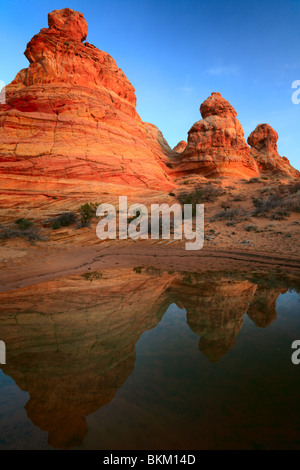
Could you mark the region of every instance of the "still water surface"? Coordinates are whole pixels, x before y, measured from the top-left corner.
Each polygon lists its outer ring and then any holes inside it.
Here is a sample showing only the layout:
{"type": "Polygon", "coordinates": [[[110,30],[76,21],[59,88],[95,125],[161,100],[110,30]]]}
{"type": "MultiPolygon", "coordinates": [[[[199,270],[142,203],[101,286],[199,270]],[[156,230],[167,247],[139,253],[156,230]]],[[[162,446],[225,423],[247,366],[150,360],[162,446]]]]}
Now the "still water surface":
{"type": "Polygon", "coordinates": [[[300,367],[292,364],[292,342],[300,337],[300,306],[298,290],[278,278],[226,272],[196,276],[179,273],[160,273],[138,269],[105,273],[100,276],[67,279],[63,282],[52,282],[2,295],[1,336],[7,347],[7,362],[0,371],[0,449],[245,449],[300,448],[300,367]]]}

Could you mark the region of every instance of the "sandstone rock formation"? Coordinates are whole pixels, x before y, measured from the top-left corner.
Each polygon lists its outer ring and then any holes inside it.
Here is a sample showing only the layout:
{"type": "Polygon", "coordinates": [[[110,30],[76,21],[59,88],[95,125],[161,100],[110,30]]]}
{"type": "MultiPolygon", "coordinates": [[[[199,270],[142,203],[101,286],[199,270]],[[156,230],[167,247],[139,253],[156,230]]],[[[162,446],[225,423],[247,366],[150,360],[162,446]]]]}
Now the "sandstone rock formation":
{"type": "Polygon", "coordinates": [[[29,67],[20,71],[11,84],[6,87],[7,104],[0,106],[0,174],[22,176],[22,181],[14,179],[16,187],[26,187],[27,180],[34,178],[35,188],[41,185],[45,191],[52,178],[72,180],[75,188],[80,180],[98,181],[167,190],[174,186],[167,174],[166,160],[170,148],[157,128],[153,125],[142,122],[136,111],[136,98],[134,88],[111,56],[85,41],[87,33],[87,24],[82,14],[67,8],[50,13],[48,19],[49,27],[43,29],[28,43],[25,54],[30,63],[29,67]]]}
{"type": "Polygon", "coordinates": [[[3,194],[10,195],[6,202],[11,205],[19,204],[21,195],[23,204],[32,201],[32,196],[53,197],[52,191],[62,191],[67,188],[68,197],[74,193],[86,195],[88,184],[92,193],[123,194],[124,185],[133,191],[138,188],[151,192],[157,190],[166,193],[177,185],[170,175],[194,173],[196,177],[228,176],[232,178],[248,178],[259,175],[259,170],[276,172],[290,176],[299,176],[299,172],[293,169],[286,158],[279,157],[276,146],[277,134],[269,127],[260,125],[248,139],[252,148],[251,152],[245,141],[242,126],[236,118],[236,110],[218,93],[214,93],[202,104],[200,109],[203,119],[194,124],[188,134],[188,143],[182,141],[172,150],[156,126],[142,122],[136,110],[136,98],[133,86],[111,56],[85,41],[88,27],[82,14],[66,8],[54,11],[48,15],[48,28],[44,28],[28,43],[25,54],[30,63],[28,68],[20,71],[10,85],[6,86],[6,104],[0,104],[0,183],[3,194]],[[101,185],[111,183],[115,185],[104,189],[101,185]]]}
{"type": "Polygon", "coordinates": [[[277,148],[278,134],[269,124],[259,124],[256,128],[249,136],[247,142],[252,147],[250,152],[253,158],[254,158],[261,173],[266,173],[283,175],[293,177],[300,177],[300,172],[292,167],[286,157],[281,157],[278,153],[277,148]]]}
{"type": "Polygon", "coordinates": [[[75,39],[79,41],[83,41],[87,38],[88,26],[83,16],[83,14],[72,10],[68,8],[61,10],[55,10],[48,14],[48,20],[49,28],[63,32],[67,38],[75,39]]]}
{"type": "Polygon", "coordinates": [[[213,93],[201,106],[200,111],[203,119],[195,123],[189,131],[187,147],[180,156],[180,161],[178,165],[177,171],[196,172],[208,177],[227,175],[234,178],[251,177],[260,175],[256,163],[250,154],[250,150],[245,141],[242,126],[236,118],[237,114],[233,107],[218,93],[213,93]]]}
{"type": "Polygon", "coordinates": [[[182,141],[179,142],[173,149],[174,151],[178,153],[182,153],[185,149],[187,145],[187,142],[186,142],[182,140],[182,141]]]}

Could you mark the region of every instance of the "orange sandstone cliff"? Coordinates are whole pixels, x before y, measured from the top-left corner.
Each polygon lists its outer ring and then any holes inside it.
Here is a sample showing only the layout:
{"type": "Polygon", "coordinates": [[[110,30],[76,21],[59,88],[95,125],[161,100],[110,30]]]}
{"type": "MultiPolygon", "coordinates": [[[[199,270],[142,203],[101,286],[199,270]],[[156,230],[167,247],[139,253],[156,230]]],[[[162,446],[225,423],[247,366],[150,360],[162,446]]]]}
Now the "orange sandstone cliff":
{"type": "Polygon", "coordinates": [[[250,152],[256,162],[261,173],[275,174],[293,177],[300,177],[300,172],[292,167],[286,157],[281,157],[278,153],[277,148],[278,134],[269,124],[259,124],[256,128],[250,135],[248,138],[248,144],[252,147],[250,152]]]}
{"type": "Polygon", "coordinates": [[[200,110],[203,119],[195,123],[189,131],[187,146],[180,156],[179,171],[187,171],[200,173],[207,177],[227,175],[238,178],[258,176],[259,172],[256,162],[250,154],[250,149],[245,141],[243,129],[240,123],[236,118],[237,114],[233,107],[218,93],[214,93],[201,105],[200,110]]]}
{"type": "Polygon", "coordinates": [[[258,126],[246,143],[242,126],[238,120],[236,110],[218,93],[214,93],[199,107],[203,119],[195,123],[189,131],[187,143],[183,140],[172,150],[156,126],[142,121],[136,110],[136,98],[133,86],[111,56],[86,42],[88,26],[82,14],[66,8],[62,10],[55,10],[48,15],[48,28],[44,28],[28,42],[25,54],[30,63],[28,68],[20,71],[10,85],[6,86],[6,104],[0,104],[0,181],[1,201],[6,207],[13,206],[31,204],[35,197],[34,207],[39,207],[44,198],[77,197],[90,200],[104,194],[113,195],[133,192],[142,191],[151,199],[155,191],[163,197],[182,183],[178,177],[192,174],[203,182],[208,178],[225,177],[232,179],[249,179],[266,173],[287,177],[299,177],[300,173],[291,166],[286,157],[280,157],[277,152],[277,133],[267,124],[258,126]]]}
{"type": "Polygon", "coordinates": [[[111,56],[85,41],[88,27],[82,14],[67,8],[62,10],[56,10],[48,15],[49,28],[44,28],[28,43],[25,54],[30,63],[29,67],[20,71],[11,84],[6,87],[7,104],[0,106],[0,174],[36,177],[36,184],[46,186],[47,178],[102,181],[145,187],[167,189],[173,185],[166,172],[164,161],[170,149],[159,130],[155,126],[142,122],[136,111],[136,98],[134,88],[111,56]]]}

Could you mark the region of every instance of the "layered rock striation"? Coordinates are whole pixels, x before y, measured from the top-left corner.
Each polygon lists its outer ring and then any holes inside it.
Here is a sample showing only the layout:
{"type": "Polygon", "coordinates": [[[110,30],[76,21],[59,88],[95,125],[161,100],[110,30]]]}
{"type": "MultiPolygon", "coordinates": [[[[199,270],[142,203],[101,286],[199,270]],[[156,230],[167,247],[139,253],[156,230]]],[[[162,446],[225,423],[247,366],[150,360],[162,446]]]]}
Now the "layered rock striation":
{"type": "Polygon", "coordinates": [[[250,154],[250,150],[245,141],[243,129],[240,123],[236,118],[237,114],[233,107],[222,97],[220,93],[212,93],[210,97],[201,105],[200,110],[203,119],[195,123],[190,130],[188,134],[188,140],[186,148],[180,156],[180,161],[178,167],[178,171],[198,172],[207,177],[224,176],[228,175],[235,178],[259,176],[259,171],[257,165],[254,159],[250,154]]]}
{"type": "Polygon", "coordinates": [[[77,180],[107,181],[119,184],[165,189],[174,186],[167,174],[165,163],[170,148],[160,132],[155,126],[142,122],[136,110],[136,98],[134,88],[111,56],[85,41],[88,27],[82,14],[67,8],[62,10],[56,10],[48,15],[49,28],[44,28],[28,43],[25,54],[30,63],[29,67],[20,71],[11,84],[6,87],[7,103],[0,107],[0,174],[36,177],[36,184],[43,183],[45,188],[45,178],[63,178],[77,180]]]}

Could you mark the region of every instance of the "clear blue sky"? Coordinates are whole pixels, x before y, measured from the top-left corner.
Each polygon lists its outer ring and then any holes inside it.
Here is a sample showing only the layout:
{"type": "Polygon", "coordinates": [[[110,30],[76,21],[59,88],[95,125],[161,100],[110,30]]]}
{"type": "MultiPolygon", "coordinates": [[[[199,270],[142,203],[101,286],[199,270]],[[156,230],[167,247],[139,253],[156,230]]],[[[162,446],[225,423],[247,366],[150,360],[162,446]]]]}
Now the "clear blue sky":
{"type": "Polygon", "coordinates": [[[143,120],[158,126],[172,147],[179,141],[187,138],[187,133],[194,122],[200,119],[199,106],[213,91],[218,91],[235,107],[247,137],[257,124],[267,122],[279,133],[279,153],[288,157],[293,165],[300,170],[300,105],[292,104],[292,82],[300,79],[300,0],[144,0],[115,0],[105,1],[97,0],[73,1],[1,0],[0,33],[1,43],[0,80],[9,83],[20,69],[26,67],[28,63],[23,54],[27,42],[43,27],[47,27],[47,13],[53,10],[68,7],[82,12],[89,25],[88,41],[112,55],[136,89],[138,111],[143,120]]]}

